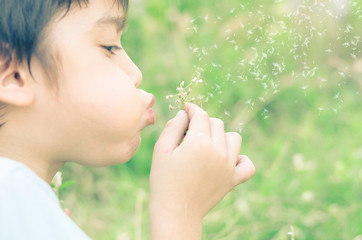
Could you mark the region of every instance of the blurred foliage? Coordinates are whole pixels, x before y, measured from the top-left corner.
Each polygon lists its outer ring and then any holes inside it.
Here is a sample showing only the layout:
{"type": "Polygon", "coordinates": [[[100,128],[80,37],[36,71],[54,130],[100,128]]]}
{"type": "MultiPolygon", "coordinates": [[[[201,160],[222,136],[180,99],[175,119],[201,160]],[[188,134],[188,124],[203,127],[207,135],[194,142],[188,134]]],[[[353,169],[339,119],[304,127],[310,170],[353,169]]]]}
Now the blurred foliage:
{"type": "Polygon", "coordinates": [[[66,206],[72,211],[74,220],[94,239],[149,239],[147,211],[148,191],[148,177],[154,144],[167,120],[177,113],[169,111],[168,105],[173,103],[164,96],[176,93],[176,87],[184,80],[187,84],[194,79],[203,79],[202,83],[192,85],[192,94],[211,116],[223,119],[227,130],[240,132],[243,137],[242,153],[248,155],[255,163],[257,172],[251,181],[241,185],[226,197],[206,218],[204,224],[204,239],[290,239],[288,233],[293,225],[296,239],[362,239],[362,229],[362,123],[361,98],[362,76],[362,2],[358,0],[346,1],[256,0],[199,1],[183,0],[132,0],[130,8],[128,29],[122,38],[122,44],[130,56],[143,72],[143,80],[141,87],[155,95],[157,100],[155,108],[158,121],[155,125],[144,130],[142,145],[131,161],[124,165],[95,169],[69,164],[63,169],[63,177],[77,182],[72,186],[60,192],[66,206]]]}

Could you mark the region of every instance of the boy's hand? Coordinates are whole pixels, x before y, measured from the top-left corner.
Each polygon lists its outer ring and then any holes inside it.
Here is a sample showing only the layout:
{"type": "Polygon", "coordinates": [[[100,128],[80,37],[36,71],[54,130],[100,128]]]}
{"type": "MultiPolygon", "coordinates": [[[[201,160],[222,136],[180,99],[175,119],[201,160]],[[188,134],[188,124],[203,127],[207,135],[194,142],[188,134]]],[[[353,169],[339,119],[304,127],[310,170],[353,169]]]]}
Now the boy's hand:
{"type": "Polygon", "coordinates": [[[195,105],[187,103],[184,111],[180,111],[175,118],[169,121],[156,144],[154,151],[150,180],[151,193],[150,206],[151,239],[201,239],[201,223],[204,216],[229,192],[237,185],[246,181],[254,175],[255,169],[251,161],[245,156],[239,155],[241,144],[241,136],[236,133],[224,133],[224,123],[218,119],[208,117],[207,113],[195,105]],[[183,137],[187,129],[187,135],[183,137]]]}

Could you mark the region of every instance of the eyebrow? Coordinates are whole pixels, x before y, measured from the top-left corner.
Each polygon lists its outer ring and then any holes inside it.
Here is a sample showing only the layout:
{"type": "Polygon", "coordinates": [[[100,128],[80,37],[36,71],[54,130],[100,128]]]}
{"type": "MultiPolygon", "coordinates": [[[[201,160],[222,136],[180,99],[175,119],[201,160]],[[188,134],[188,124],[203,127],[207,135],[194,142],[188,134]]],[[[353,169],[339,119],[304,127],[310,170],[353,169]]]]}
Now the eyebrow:
{"type": "Polygon", "coordinates": [[[114,25],[116,28],[118,33],[124,30],[127,24],[127,20],[125,17],[121,16],[104,16],[95,23],[94,26],[99,27],[97,26],[108,25],[114,25]]]}

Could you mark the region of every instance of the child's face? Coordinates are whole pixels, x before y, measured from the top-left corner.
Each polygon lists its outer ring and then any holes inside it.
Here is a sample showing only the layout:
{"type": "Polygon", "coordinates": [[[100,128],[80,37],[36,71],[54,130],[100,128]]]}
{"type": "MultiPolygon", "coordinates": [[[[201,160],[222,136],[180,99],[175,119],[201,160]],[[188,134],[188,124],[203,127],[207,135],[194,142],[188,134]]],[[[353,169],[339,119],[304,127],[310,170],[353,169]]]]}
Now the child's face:
{"type": "Polygon", "coordinates": [[[137,88],[143,78],[140,71],[127,55],[124,50],[110,47],[115,46],[121,47],[120,42],[121,33],[113,20],[122,17],[122,11],[113,0],[95,0],[90,2],[88,7],[72,9],[64,18],[52,25],[50,40],[53,37],[53,46],[59,53],[62,65],[59,80],[59,92],[58,96],[44,87],[38,95],[41,112],[43,119],[49,125],[48,134],[52,133],[59,143],[57,158],[79,162],[88,165],[106,165],[120,163],[129,160],[138,148],[140,141],[140,131],[145,127],[155,122],[154,114],[151,108],[154,102],[154,96],[137,88]]]}

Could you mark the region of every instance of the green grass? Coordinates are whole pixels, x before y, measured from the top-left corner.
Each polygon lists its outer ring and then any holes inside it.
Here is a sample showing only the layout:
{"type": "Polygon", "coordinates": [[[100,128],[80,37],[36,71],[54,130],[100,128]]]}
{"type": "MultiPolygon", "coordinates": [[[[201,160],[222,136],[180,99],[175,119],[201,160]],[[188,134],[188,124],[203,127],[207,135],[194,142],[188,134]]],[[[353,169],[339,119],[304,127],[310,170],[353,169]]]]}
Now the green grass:
{"type": "Polygon", "coordinates": [[[327,17],[326,12],[308,2],[311,8],[302,9],[303,17],[285,16],[295,10],[287,1],[245,1],[235,0],[211,2],[206,0],[195,1],[165,0],[144,1],[131,1],[129,17],[129,28],[122,40],[124,47],[143,73],[144,77],[141,87],[155,94],[157,101],[156,105],[157,123],[143,132],[142,145],[131,161],[125,165],[94,169],[68,164],[63,170],[63,177],[67,180],[74,180],[75,184],[60,192],[60,196],[73,215],[73,219],[94,239],[148,239],[149,231],[147,213],[148,189],[148,177],[154,143],[166,122],[176,112],[169,112],[168,105],[172,103],[164,96],[176,93],[176,88],[182,80],[188,83],[196,74],[195,66],[202,68],[201,77],[205,82],[193,87],[192,95],[205,97],[199,102],[212,116],[222,118],[228,131],[239,131],[243,137],[242,153],[249,155],[258,169],[252,180],[237,187],[237,191],[231,192],[204,220],[204,239],[290,239],[288,233],[293,225],[296,239],[353,239],[362,233],[362,123],[361,97],[362,75],[362,27],[362,4],[356,0],[351,2],[350,13],[337,20],[327,17]],[[281,65],[283,69],[280,73],[275,63],[281,65]],[[190,47],[200,49],[192,54],[190,47]],[[307,46],[302,45],[306,39],[310,40],[307,46]],[[263,52],[268,54],[265,59],[261,59],[263,52]],[[202,54],[202,47],[206,51],[207,55],[202,54]]]}

